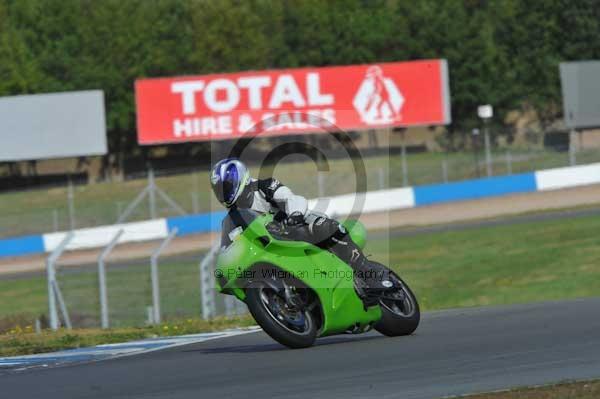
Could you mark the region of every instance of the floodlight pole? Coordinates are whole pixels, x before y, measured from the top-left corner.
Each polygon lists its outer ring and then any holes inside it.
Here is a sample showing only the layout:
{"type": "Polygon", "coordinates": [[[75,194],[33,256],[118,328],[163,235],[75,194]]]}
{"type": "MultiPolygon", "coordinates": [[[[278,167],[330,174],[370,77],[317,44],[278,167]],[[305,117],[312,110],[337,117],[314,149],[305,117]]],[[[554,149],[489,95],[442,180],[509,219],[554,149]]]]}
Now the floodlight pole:
{"type": "Polygon", "coordinates": [[[489,118],[484,118],[484,136],[485,150],[486,164],[486,168],[487,176],[490,177],[493,175],[492,163],[490,138],[488,125],[489,123],[489,118]]]}
{"type": "Polygon", "coordinates": [[[476,174],[478,178],[480,177],[479,164],[479,159],[478,155],[479,149],[478,141],[479,135],[479,129],[475,128],[472,131],[472,136],[473,140],[472,142],[474,157],[475,164],[476,174]]]}
{"type": "Polygon", "coordinates": [[[485,147],[486,167],[487,176],[490,177],[493,173],[492,166],[491,145],[489,131],[489,121],[493,116],[493,107],[488,104],[484,105],[480,105],[477,110],[478,117],[483,120],[484,126],[484,143],[485,147]]]}

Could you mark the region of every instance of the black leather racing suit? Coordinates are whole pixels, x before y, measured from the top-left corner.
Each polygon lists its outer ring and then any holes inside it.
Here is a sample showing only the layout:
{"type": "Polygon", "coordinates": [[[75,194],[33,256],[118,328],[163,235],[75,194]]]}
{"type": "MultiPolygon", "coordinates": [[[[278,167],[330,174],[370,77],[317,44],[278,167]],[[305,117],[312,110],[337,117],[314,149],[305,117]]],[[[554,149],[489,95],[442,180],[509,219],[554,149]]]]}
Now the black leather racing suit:
{"type": "Polygon", "coordinates": [[[265,213],[269,212],[275,214],[281,212],[288,216],[294,214],[298,215],[302,220],[307,215],[308,203],[304,197],[296,195],[286,186],[274,178],[268,178],[259,180],[251,179],[234,206],[230,210],[222,225],[222,235],[221,246],[227,246],[231,241],[229,233],[242,222],[236,219],[235,214],[237,208],[244,209],[249,209],[261,213],[265,213]]]}

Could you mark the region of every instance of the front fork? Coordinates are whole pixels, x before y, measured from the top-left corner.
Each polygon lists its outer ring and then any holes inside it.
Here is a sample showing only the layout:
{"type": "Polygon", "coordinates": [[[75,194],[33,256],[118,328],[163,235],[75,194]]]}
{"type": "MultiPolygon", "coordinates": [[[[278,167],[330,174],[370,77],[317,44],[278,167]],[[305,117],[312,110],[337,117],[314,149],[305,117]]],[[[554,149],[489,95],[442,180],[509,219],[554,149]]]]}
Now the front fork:
{"type": "Polygon", "coordinates": [[[302,299],[298,294],[293,286],[289,285],[284,279],[276,279],[270,278],[263,281],[272,288],[276,292],[278,296],[285,300],[288,306],[301,310],[307,306],[302,299]]]}

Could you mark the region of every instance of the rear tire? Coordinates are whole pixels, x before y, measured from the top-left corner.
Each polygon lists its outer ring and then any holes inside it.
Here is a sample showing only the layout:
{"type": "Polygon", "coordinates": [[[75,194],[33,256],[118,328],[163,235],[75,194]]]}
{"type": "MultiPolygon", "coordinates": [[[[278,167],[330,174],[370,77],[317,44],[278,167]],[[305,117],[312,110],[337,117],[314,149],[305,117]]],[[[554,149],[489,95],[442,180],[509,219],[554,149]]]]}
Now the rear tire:
{"type": "Polygon", "coordinates": [[[265,299],[268,294],[269,290],[273,291],[266,282],[259,281],[255,281],[248,286],[246,290],[246,302],[249,310],[253,317],[262,329],[272,338],[283,345],[293,349],[311,347],[316,340],[318,327],[314,316],[308,311],[302,311],[301,319],[304,321],[304,331],[295,331],[291,328],[286,326],[282,320],[278,320],[276,314],[269,306],[265,299]]]}
{"type": "Polygon", "coordinates": [[[410,303],[405,303],[399,300],[395,307],[390,301],[380,300],[379,306],[382,312],[382,316],[380,320],[374,327],[380,333],[387,336],[403,336],[412,334],[418,327],[420,320],[420,309],[416,297],[407,284],[394,273],[390,271],[390,277],[400,283],[405,294],[410,303]]]}

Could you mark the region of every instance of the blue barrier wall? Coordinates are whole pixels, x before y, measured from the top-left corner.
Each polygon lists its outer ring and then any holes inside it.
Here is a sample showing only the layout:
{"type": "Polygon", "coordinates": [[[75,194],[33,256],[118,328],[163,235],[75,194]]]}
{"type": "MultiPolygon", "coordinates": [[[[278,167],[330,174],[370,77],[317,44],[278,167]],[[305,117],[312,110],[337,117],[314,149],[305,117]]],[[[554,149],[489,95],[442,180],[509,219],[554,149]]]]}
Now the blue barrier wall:
{"type": "Polygon", "coordinates": [[[4,257],[28,255],[42,253],[45,251],[43,239],[42,235],[36,236],[27,236],[0,240],[0,257],[4,257]]]}
{"type": "MultiPolygon", "coordinates": [[[[600,183],[599,164],[549,170],[513,175],[469,180],[457,182],[413,187],[414,203],[416,207],[439,203],[474,199],[518,193],[534,192],[540,190],[577,186],[584,184],[600,183]]],[[[178,236],[219,231],[226,211],[176,217],[160,220],[166,224],[166,232],[176,227],[178,231],[178,236]]],[[[7,257],[43,253],[48,250],[44,245],[44,235],[36,236],[17,237],[0,240],[0,257],[7,257]]]]}
{"type": "Polygon", "coordinates": [[[537,188],[536,185],[535,173],[521,174],[469,180],[457,182],[441,184],[418,186],[413,188],[415,199],[415,206],[420,206],[438,203],[473,199],[503,195],[515,193],[535,192],[537,188]]]}
{"type": "Polygon", "coordinates": [[[178,230],[177,236],[182,236],[190,234],[194,234],[215,231],[219,231],[221,227],[221,222],[226,214],[225,210],[218,212],[195,215],[167,218],[167,229],[169,231],[176,227],[178,230]]]}

